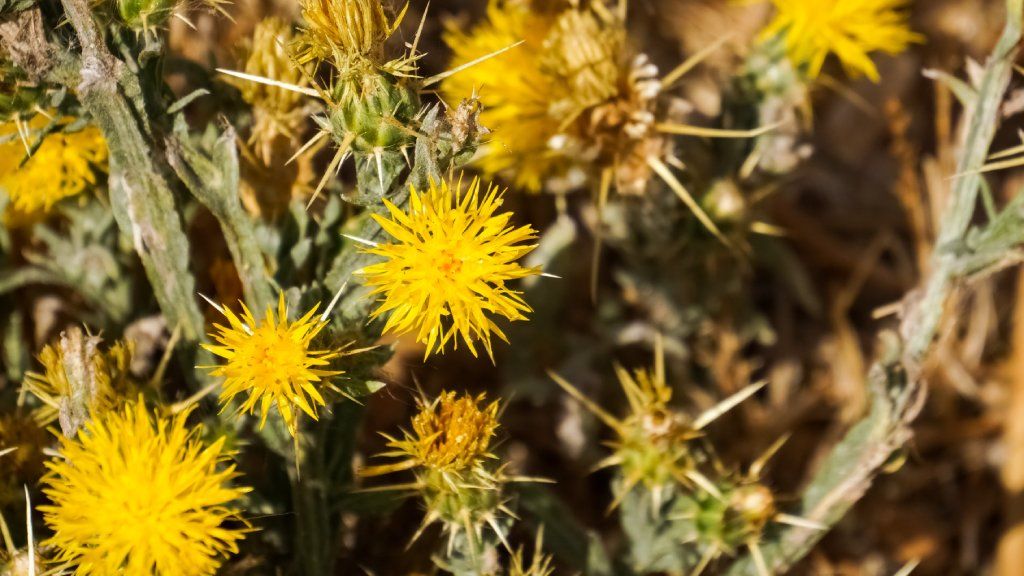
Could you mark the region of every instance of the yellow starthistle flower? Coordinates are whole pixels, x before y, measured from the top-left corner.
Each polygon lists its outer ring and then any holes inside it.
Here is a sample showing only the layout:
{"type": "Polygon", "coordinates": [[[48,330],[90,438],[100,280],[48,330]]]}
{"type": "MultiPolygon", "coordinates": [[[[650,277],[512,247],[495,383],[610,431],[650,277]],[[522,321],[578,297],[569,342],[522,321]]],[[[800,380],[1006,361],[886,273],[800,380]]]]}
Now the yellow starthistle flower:
{"type": "Polygon", "coordinates": [[[61,438],[60,458],[49,462],[43,490],[52,504],[38,507],[54,534],[46,543],[56,549],[55,561],[75,568],[73,573],[83,576],[133,575],[152,574],[189,576],[213,574],[226,556],[237,551],[237,544],[248,530],[240,520],[237,528],[225,523],[239,520],[240,509],[235,504],[249,489],[231,485],[237,474],[224,449],[224,437],[208,445],[199,440],[200,429],[186,425],[187,411],[170,418],[151,415],[141,400],[87,423],[78,439],[61,438]]]}
{"type": "Polygon", "coordinates": [[[222,411],[235,396],[245,393],[246,397],[238,411],[253,414],[259,408],[261,429],[264,425],[272,407],[276,407],[291,435],[296,436],[298,410],[317,421],[317,408],[326,404],[321,388],[334,389],[328,379],[343,372],[323,368],[342,353],[338,349],[316,350],[310,348],[312,341],[328,323],[316,316],[317,305],[296,321],[288,321],[288,310],[282,293],[279,299],[276,317],[273,309],[268,307],[262,322],[258,322],[246,306],[242,303],[243,313],[238,315],[226,308],[222,309],[229,326],[215,324],[216,332],[209,335],[218,343],[201,345],[206,349],[227,361],[222,366],[209,366],[212,375],[225,378],[221,395],[222,411]]]}
{"type": "Polygon", "coordinates": [[[751,385],[695,417],[671,406],[672,388],[666,383],[662,343],[660,337],[656,342],[654,369],[639,369],[631,372],[619,366],[615,367],[616,374],[630,407],[629,414],[618,418],[603,409],[557,373],[549,372],[553,380],[615,432],[615,438],[607,443],[613,452],[598,464],[598,468],[616,467],[621,475],[621,481],[617,487],[612,509],[639,484],[649,491],[656,505],[660,504],[678,484],[708,486],[709,482],[697,469],[691,440],[702,435],[702,429],[763,387],[763,383],[751,385]]]}
{"type": "Polygon", "coordinates": [[[395,334],[415,334],[416,341],[426,345],[425,358],[435,351],[442,353],[450,340],[457,348],[459,336],[474,356],[477,352],[475,342],[480,342],[493,360],[492,334],[507,342],[507,338],[493,320],[493,316],[502,316],[510,320],[523,320],[531,309],[517,292],[508,288],[505,282],[541,273],[539,268],[519,266],[517,260],[534,249],[536,233],[529,225],[517,227],[510,224],[512,213],[497,213],[502,204],[502,193],[492,185],[482,194],[479,179],[474,178],[464,193],[460,191],[461,181],[452,185],[443,179],[440,183],[432,181],[425,193],[410,188],[409,208],[405,212],[384,198],[390,217],[371,215],[396,242],[377,245],[364,251],[385,258],[382,262],[368,266],[358,272],[373,289],[371,295],[381,295],[379,307],[371,314],[371,319],[389,314],[383,332],[395,334]]]}
{"type": "Polygon", "coordinates": [[[415,56],[403,57],[386,63],[384,52],[384,43],[398,27],[405,13],[405,7],[393,21],[389,22],[381,0],[301,0],[302,18],[305,24],[300,35],[293,44],[298,63],[303,64],[315,61],[327,60],[333,63],[339,76],[345,80],[359,77],[377,68],[398,73],[408,73],[415,56]]]}
{"type": "Polygon", "coordinates": [[[101,338],[85,334],[80,328],[74,327],[61,333],[57,342],[45,346],[40,353],[39,360],[43,368],[43,372],[27,372],[24,384],[25,390],[39,398],[43,404],[35,413],[36,421],[45,426],[58,419],[64,436],[72,437],[87,420],[117,408],[137,394],[138,390],[129,373],[133,346],[124,342],[116,342],[106,351],[100,350],[101,338]]]}
{"type": "MultiPolygon", "coordinates": [[[[74,132],[55,132],[47,135],[39,146],[27,160],[24,142],[17,136],[18,130],[13,121],[0,127],[0,138],[9,137],[10,141],[0,145],[0,188],[5,190],[11,201],[9,208],[14,214],[9,214],[13,221],[30,220],[48,212],[60,200],[77,195],[96,183],[96,173],[104,169],[107,158],[106,142],[97,128],[90,126],[74,132]]],[[[27,123],[30,131],[37,131],[46,127],[51,121],[40,113],[27,123]]],[[[62,124],[70,123],[70,119],[63,119],[62,124]]],[[[34,142],[30,134],[29,141],[34,142]]]]}
{"type": "Polygon", "coordinates": [[[904,50],[912,43],[923,41],[924,37],[909,30],[906,11],[908,0],[772,0],[777,12],[776,16],[763,33],[765,37],[783,36],[789,57],[797,66],[805,69],[810,77],[817,77],[829,53],[836,55],[850,75],[864,74],[876,83],[880,78],[877,69],[868,54],[877,51],[896,54],[904,50]]]}

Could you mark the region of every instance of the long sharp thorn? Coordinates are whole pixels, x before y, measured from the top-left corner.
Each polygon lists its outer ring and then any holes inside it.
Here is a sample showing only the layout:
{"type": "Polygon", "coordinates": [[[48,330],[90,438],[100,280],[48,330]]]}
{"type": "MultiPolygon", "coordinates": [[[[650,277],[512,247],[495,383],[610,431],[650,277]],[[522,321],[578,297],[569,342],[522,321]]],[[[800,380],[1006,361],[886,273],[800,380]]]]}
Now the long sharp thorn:
{"type": "Polygon", "coordinates": [[[410,48],[410,54],[415,57],[427,15],[429,11],[430,5],[429,0],[426,4],[412,44],[410,48]]]}
{"type": "Polygon", "coordinates": [[[824,524],[797,516],[788,514],[777,514],[773,520],[778,523],[803,528],[820,531],[824,531],[828,530],[828,526],[824,524]]]}
{"type": "Polygon", "coordinates": [[[346,238],[365,245],[373,247],[377,247],[378,243],[373,241],[354,236],[346,234],[341,235],[346,238]]]}
{"type": "Polygon", "coordinates": [[[449,70],[430,77],[424,80],[421,86],[425,88],[469,68],[501,54],[524,43],[525,39],[485,55],[449,70]]]}
{"type": "Polygon", "coordinates": [[[662,179],[694,214],[701,223],[718,239],[727,247],[734,248],[730,242],[682,184],[671,172],[665,164],[656,157],[652,156],[648,158],[648,164],[662,179]]]}
{"type": "Polygon", "coordinates": [[[735,33],[723,36],[723,37],[692,55],[661,79],[663,89],[668,88],[683,76],[703,61],[711,54],[719,49],[735,37],[735,33]]]}
{"type": "Polygon", "coordinates": [[[302,155],[319,141],[329,134],[325,131],[320,131],[315,135],[301,147],[285,162],[286,167],[302,155]]]}
{"type": "Polygon", "coordinates": [[[737,139],[753,138],[771,132],[780,126],[785,122],[778,122],[773,124],[750,130],[737,130],[708,128],[683,124],[673,123],[657,123],[654,128],[661,132],[670,134],[688,136],[696,136],[712,138],[737,139]]]}
{"type": "Polygon", "coordinates": [[[374,155],[378,173],[379,185],[380,185],[381,195],[384,196],[386,192],[384,185],[383,177],[382,154],[382,150],[378,148],[374,150],[374,155]]]}
{"type": "Polygon", "coordinates": [[[701,414],[694,421],[693,426],[694,430],[701,430],[727,412],[763,388],[767,384],[766,380],[750,385],[738,392],[732,395],[701,414]]]}
{"type": "Polygon", "coordinates": [[[621,429],[621,425],[618,420],[580,392],[578,389],[554,371],[548,369],[547,373],[557,384],[607,425],[617,431],[621,429]]]}
{"type": "Polygon", "coordinates": [[[759,457],[751,465],[749,471],[751,477],[759,478],[767,464],[789,439],[790,434],[785,434],[778,439],[759,457]]]}
{"type": "Polygon", "coordinates": [[[27,485],[23,485],[26,502],[26,524],[27,544],[29,560],[29,568],[28,572],[29,576],[36,576],[36,563],[35,550],[34,533],[32,519],[32,509],[29,491],[27,485]]]}
{"type": "Polygon", "coordinates": [[[306,206],[307,211],[311,207],[329,180],[346,156],[348,146],[354,137],[352,134],[347,134],[342,144],[339,148],[331,162],[325,171],[324,174],[306,206]]]}
{"type": "Polygon", "coordinates": [[[543,272],[539,274],[542,277],[557,279],[562,279],[562,277],[554,274],[543,272]]]}
{"type": "Polygon", "coordinates": [[[722,500],[722,494],[718,489],[709,479],[699,472],[695,470],[690,470],[684,473],[685,477],[717,499],[722,500]]]}
{"type": "Polygon", "coordinates": [[[341,286],[336,292],[334,296],[328,306],[324,311],[320,318],[320,322],[326,322],[330,314],[333,310],[340,298],[343,293],[347,287],[348,283],[348,279],[346,279],[341,286]]]}
{"type": "Polygon", "coordinates": [[[766,562],[757,542],[753,540],[749,540],[746,544],[758,572],[759,576],[771,576],[766,562]]]}
{"type": "Polygon", "coordinates": [[[313,97],[323,99],[321,93],[314,89],[300,86],[242,72],[220,68],[215,69],[222,74],[250,81],[280,88],[313,97]]]}

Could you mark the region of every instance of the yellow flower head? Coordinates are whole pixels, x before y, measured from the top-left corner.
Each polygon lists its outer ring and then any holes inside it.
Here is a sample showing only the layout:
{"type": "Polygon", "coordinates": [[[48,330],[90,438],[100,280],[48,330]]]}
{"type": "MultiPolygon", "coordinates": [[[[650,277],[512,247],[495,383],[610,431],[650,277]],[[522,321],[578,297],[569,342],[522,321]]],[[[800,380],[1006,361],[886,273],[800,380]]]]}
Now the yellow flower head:
{"type": "MultiPolygon", "coordinates": [[[[24,143],[18,135],[18,127],[12,122],[0,127],[0,139],[7,137],[12,139],[0,145],[0,188],[5,190],[11,201],[11,209],[23,219],[35,217],[49,211],[55,203],[65,198],[77,195],[96,182],[96,171],[103,168],[107,158],[106,144],[99,130],[92,126],[73,132],[63,132],[59,130],[46,136],[30,158],[25,160],[27,154],[24,143]]],[[[27,124],[31,131],[42,130],[51,121],[40,113],[27,124]]],[[[29,135],[28,141],[34,144],[34,139],[29,135]]]]}
{"type": "Polygon", "coordinates": [[[264,426],[271,407],[276,407],[293,437],[297,431],[297,408],[315,420],[318,419],[317,407],[327,405],[319,387],[331,386],[323,381],[342,372],[325,369],[332,359],[341,355],[340,350],[310,350],[311,342],[328,323],[315,316],[317,305],[298,320],[289,323],[283,292],[279,299],[276,317],[272,308],[268,308],[262,323],[258,322],[246,306],[242,303],[243,313],[240,317],[226,307],[223,312],[230,325],[215,324],[217,332],[209,335],[217,341],[216,345],[203,344],[204,348],[226,360],[225,364],[212,368],[211,374],[225,379],[220,398],[224,410],[236,395],[247,393],[247,397],[238,411],[253,414],[258,404],[261,416],[260,427],[264,426]]]}
{"type": "Polygon", "coordinates": [[[59,419],[62,432],[72,438],[87,420],[117,408],[134,397],[139,392],[129,373],[132,354],[132,346],[124,342],[116,342],[106,351],[100,350],[101,338],[87,335],[79,328],[75,327],[61,333],[58,341],[43,348],[39,356],[44,372],[27,372],[24,384],[25,389],[42,401],[43,406],[36,411],[35,418],[43,426],[59,419]]]}
{"type": "Polygon", "coordinates": [[[141,400],[89,422],[77,439],[61,438],[61,457],[49,463],[43,491],[53,504],[39,507],[54,534],[47,543],[56,549],[55,561],[76,567],[74,574],[105,576],[116,574],[206,575],[214,574],[224,557],[235,551],[247,528],[225,526],[224,522],[238,519],[239,509],[232,505],[249,489],[230,485],[237,475],[224,450],[224,437],[208,445],[199,439],[200,429],[186,426],[187,411],[170,418],[150,415],[141,400]]]}
{"type": "Polygon", "coordinates": [[[804,67],[812,78],[818,76],[827,56],[832,52],[838,57],[848,72],[853,75],[862,74],[877,82],[880,78],[876,67],[868,54],[875,51],[896,54],[906,49],[909,44],[922,41],[923,37],[911,31],[908,26],[906,13],[902,10],[907,6],[908,0],[772,0],[778,13],[762,34],[766,37],[783,35],[789,56],[796,66],[804,67]]]}
{"type": "Polygon", "coordinates": [[[411,188],[408,211],[403,211],[385,199],[390,218],[373,214],[374,218],[396,242],[380,244],[366,252],[385,258],[382,262],[368,266],[359,272],[374,289],[371,295],[381,295],[380,304],[370,318],[390,314],[383,332],[397,334],[415,333],[416,340],[426,345],[425,357],[436,351],[443,352],[447,343],[460,337],[476,356],[475,342],[480,342],[493,359],[491,335],[508,340],[492,319],[495,315],[521,321],[531,310],[518,293],[506,287],[506,282],[540,273],[539,268],[521,267],[516,261],[532,250],[536,244],[524,244],[537,238],[531,226],[516,227],[510,224],[512,213],[497,213],[502,204],[501,192],[491,185],[482,195],[479,179],[474,178],[466,192],[460,192],[461,181],[452,186],[446,181],[432,182],[425,194],[411,188]]]}
{"type": "Polygon", "coordinates": [[[407,457],[404,461],[395,464],[366,468],[360,473],[365,477],[416,467],[458,478],[477,469],[486,461],[496,457],[490,453],[490,444],[498,426],[497,416],[499,408],[497,400],[485,405],[485,394],[474,397],[467,395],[458,396],[453,392],[445,392],[430,403],[423,401],[419,412],[412,420],[413,432],[406,432],[401,441],[387,436],[391,450],[385,455],[407,457]]]}

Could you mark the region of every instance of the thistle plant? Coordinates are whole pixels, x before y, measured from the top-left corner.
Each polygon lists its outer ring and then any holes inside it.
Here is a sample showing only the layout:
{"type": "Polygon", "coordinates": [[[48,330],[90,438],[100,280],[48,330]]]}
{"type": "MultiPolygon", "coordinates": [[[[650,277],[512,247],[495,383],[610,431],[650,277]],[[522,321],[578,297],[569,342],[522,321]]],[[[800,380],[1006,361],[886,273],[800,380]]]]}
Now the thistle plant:
{"type": "MultiPolygon", "coordinates": [[[[825,219],[808,218],[805,188],[846,206],[888,206],[871,195],[891,180],[872,160],[855,167],[873,176],[864,198],[842,196],[848,173],[812,153],[811,142],[835,153],[829,130],[813,121],[821,103],[888,79],[876,56],[923,50],[933,25],[904,0],[771,0],[760,23],[680,53],[703,24],[673,21],[673,7],[590,0],[491,0],[479,11],[376,0],[300,0],[296,14],[242,10],[219,0],[0,0],[0,537],[0,574],[429,573],[508,576],[686,574],[768,575],[786,573],[810,553],[906,447],[924,403],[935,340],[962,311],[956,295],[1024,258],[1024,195],[1002,202],[993,185],[1021,164],[1021,145],[991,153],[1000,122],[1021,108],[1010,90],[1021,38],[1022,0],[1008,0],[1006,29],[987,63],[968,66],[968,79],[929,72],[963,107],[959,141],[947,145],[949,109],[937,105],[938,161],[922,160],[901,140],[899,195],[909,214],[934,214],[919,242],[919,270],[899,268],[904,231],[879,213],[843,215],[895,248],[883,258],[838,248],[825,219]],[[850,310],[851,294],[878,275],[893,289],[864,298],[873,307],[910,287],[915,273],[920,287],[880,310],[850,310]],[[415,406],[409,427],[375,447],[372,433],[395,425],[405,406],[415,406]],[[797,448],[768,440],[792,433],[809,464],[793,469],[778,464],[797,448]],[[867,400],[864,414],[841,404],[852,388],[867,400]],[[193,42],[222,67],[187,58],[193,42]],[[859,344],[875,340],[872,362],[859,344]],[[928,180],[928,207],[916,187],[928,180]]],[[[738,3],[682,3],[692,14],[746,9],[738,3]]],[[[963,329],[992,338],[1005,332],[995,319],[963,329]]],[[[992,311],[1007,303],[1002,290],[992,290],[992,311]]]]}

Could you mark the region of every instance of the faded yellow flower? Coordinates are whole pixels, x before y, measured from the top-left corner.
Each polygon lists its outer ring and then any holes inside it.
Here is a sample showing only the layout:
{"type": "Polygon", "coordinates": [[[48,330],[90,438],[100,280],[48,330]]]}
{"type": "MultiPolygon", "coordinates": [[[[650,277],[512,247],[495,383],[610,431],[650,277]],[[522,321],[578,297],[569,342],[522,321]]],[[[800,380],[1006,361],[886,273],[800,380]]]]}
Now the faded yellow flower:
{"type": "Polygon", "coordinates": [[[272,407],[276,407],[291,435],[296,436],[298,411],[318,420],[317,408],[327,404],[321,392],[323,388],[335,389],[328,380],[342,372],[326,369],[331,360],[341,355],[341,350],[311,350],[312,341],[328,323],[316,316],[317,305],[296,321],[288,321],[288,310],[282,293],[279,299],[276,317],[273,309],[268,307],[262,322],[258,322],[246,306],[242,304],[243,312],[240,316],[225,307],[223,311],[229,326],[215,324],[216,332],[210,334],[217,344],[202,344],[205,349],[226,360],[221,366],[209,366],[212,375],[225,378],[220,397],[223,411],[234,397],[241,394],[247,395],[238,411],[251,414],[260,410],[260,429],[264,426],[272,407]]]}
{"type": "Polygon", "coordinates": [[[519,42],[525,43],[497,57],[484,61],[446,79],[442,84],[442,92],[446,100],[453,105],[476,93],[484,105],[479,122],[494,131],[493,140],[479,156],[479,166],[490,176],[512,170],[516,186],[539,192],[545,179],[567,169],[567,160],[549,148],[549,143],[559,132],[560,120],[549,113],[550,102],[564,99],[569,88],[540,68],[539,64],[546,36],[554,21],[553,15],[533,13],[525,3],[509,1],[492,1],[488,6],[486,20],[468,31],[453,27],[448,30],[444,39],[453,51],[451,66],[456,67],[519,42]]]}
{"type": "Polygon", "coordinates": [[[600,3],[577,6],[564,3],[559,10],[539,10],[526,1],[494,0],[489,4],[486,20],[468,31],[451,28],[444,38],[453,51],[452,67],[462,65],[521,41],[524,43],[446,79],[441,90],[451,104],[475,94],[484,106],[479,122],[493,131],[492,139],[478,156],[479,166],[489,175],[502,174],[513,179],[517,187],[535,192],[545,188],[559,192],[599,182],[609,170],[619,192],[642,193],[648,178],[647,155],[661,155],[662,139],[654,129],[655,100],[661,89],[656,67],[629,44],[623,19],[600,3]]]}
{"type": "Polygon", "coordinates": [[[199,440],[200,429],[186,425],[187,411],[170,418],[151,415],[141,400],[88,422],[77,439],[61,438],[60,458],[49,462],[43,490],[52,504],[38,507],[54,535],[45,543],[56,548],[55,561],[73,567],[76,575],[89,576],[160,574],[166,576],[213,575],[226,556],[237,551],[237,544],[248,530],[239,519],[240,510],[236,503],[249,489],[231,485],[238,475],[224,450],[224,436],[209,445],[199,440]]]}
{"type": "MultiPolygon", "coordinates": [[[[304,107],[305,96],[295,91],[256,82],[240,81],[238,85],[243,99],[253,107],[253,124],[249,141],[262,161],[270,163],[275,142],[283,136],[292,142],[298,138],[309,116],[304,107]]],[[[253,76],[260,76],[296,86],[307,86],[307,80],[301,68],[292,63],[288,47],[294,40],[291,25],[280,18],[272,17],[260,21],[255,26],[249,54],[245,61],[244,72],[253,76]]]]}
{"type": "MultiPolygon", "coordinates": [[[[107,149],[105,141],[97,128],[89,126],[75,132],[63,132],[59,129],[45,137],[33,154],[26,160],[27,151],[14,123],[10,122],[0,127],[0,138],[9,137],[10,141],[0,145],[0,189],[5,190],[11,201],[10,207],[20,219],[36,217],[49,211],[58,201],[78,194],[97,182],[96,173],[104,169],[107,158],[107,149]]],[[[27,123],[29,130],[35,132],[43,129],[50,123],[50,119],[40,113],[27,123]]],[[[71,123],[71,119],[65,119],[60,122],[64,125],[71,123]]],[[[34,143],[31,134],[28,142],[34,143]]]]}
{"type": "Polygon", "coordinates": [[[528,225],[517,227],[511,224],[512,213],[497,213],[502,204],[501,191],[492,186],[482,193],[479,179],[474,178],[464,193],[460,191],[461,181],[451,186],[448,181],[432,182],[426,192],[410,189],[409,207],[405,212],[385,199],[390,219],[376,214],[371,215],[394,240],[365,250],[384,259],[359,271],[381,302],[370,318],[387,315],[384,333],[414,334],[417,341],[426,345],[425,357],[434,352],[443,352],[450,340],[457,347],[459,337],[475,356],[479,342],[493,359],[491,335],[508,341],[493,319],[496,315],[512,320],[523,320],[531,309],[518,293],[505,285],[509,281],[541,273],[539,269],[523,267],[516,262],[535,247],[536,232],[528,225]]]}
{"type": "Polygon", "coordinates": [[[43,368],[43,372],[27,372],[23,387],[42,401],[43,405],[35,413],[36,420],[44,426],[58,419],[64,436],[74,436],[79,428],[89,419],[114,409],[133,398],[139,392],[129,373],[133,347],[127,342],[116,342],[105,351],[100,349],[102,338],[86,334],[77,326],[62,332],[57,341],[44,347],[40,353],[39,360],[43,368]]]}
{"type": "Polygon", "coordinates": [[[490,444],[498,426],[497,417],[499,406],[497,400],[485,405],[485,394],[474,397],[467,395],[457,397],[454,392],[445,392],[429,404],[424,403],[412,421],[413,433],[408,433],[400,440],[387,436],[392,455],[408,457],[400,463],[365,469],[362,474],[366,476],[416,467],[420,467],[461,477],[465,473],[479,466],[487,460],[496,458],[490,451],[490,444]]]}
{"type": "Polygon", "coordinates": [[[484,394],[475,397],[447,391],[431,402],[419,398],[419,411],[413,419],[413,431],[404,433],[401,440],[386,435],[389,450],[381,455],[402,459],[396,462],[363,468],[358,472],[362,477],[376,476],[413,469],[416,483],[398,486],[394,489],[414,489],[422,498],[427,512],[412,540],[417,539],[428,526],[436,522],[441,523],[451,542],[461,533],[482,541],[485,528],[491,528],[501,541],[506,541],[506,531],[500,523],[500,518],[514,516],[504,504],[501,487],[507,480],[495,455],[489,450],[497,428],[498,402],[487,403],[484,394]]]}
{"type": "Polygon", "coordinates": [[[783,36],[789,57],[797,66],[805,68],[810,77],[817,77],[829,53],[836,55],[850,75],[865,75],[877,82],[880,78],[876,67],[869,54],[878,51],[893,54],[903,51],[912,43],[923,41],[924,37],[909,30],[906,10],[909,0],[772,0],[778,13],[762,34],[766,37],[783,36]]]}

